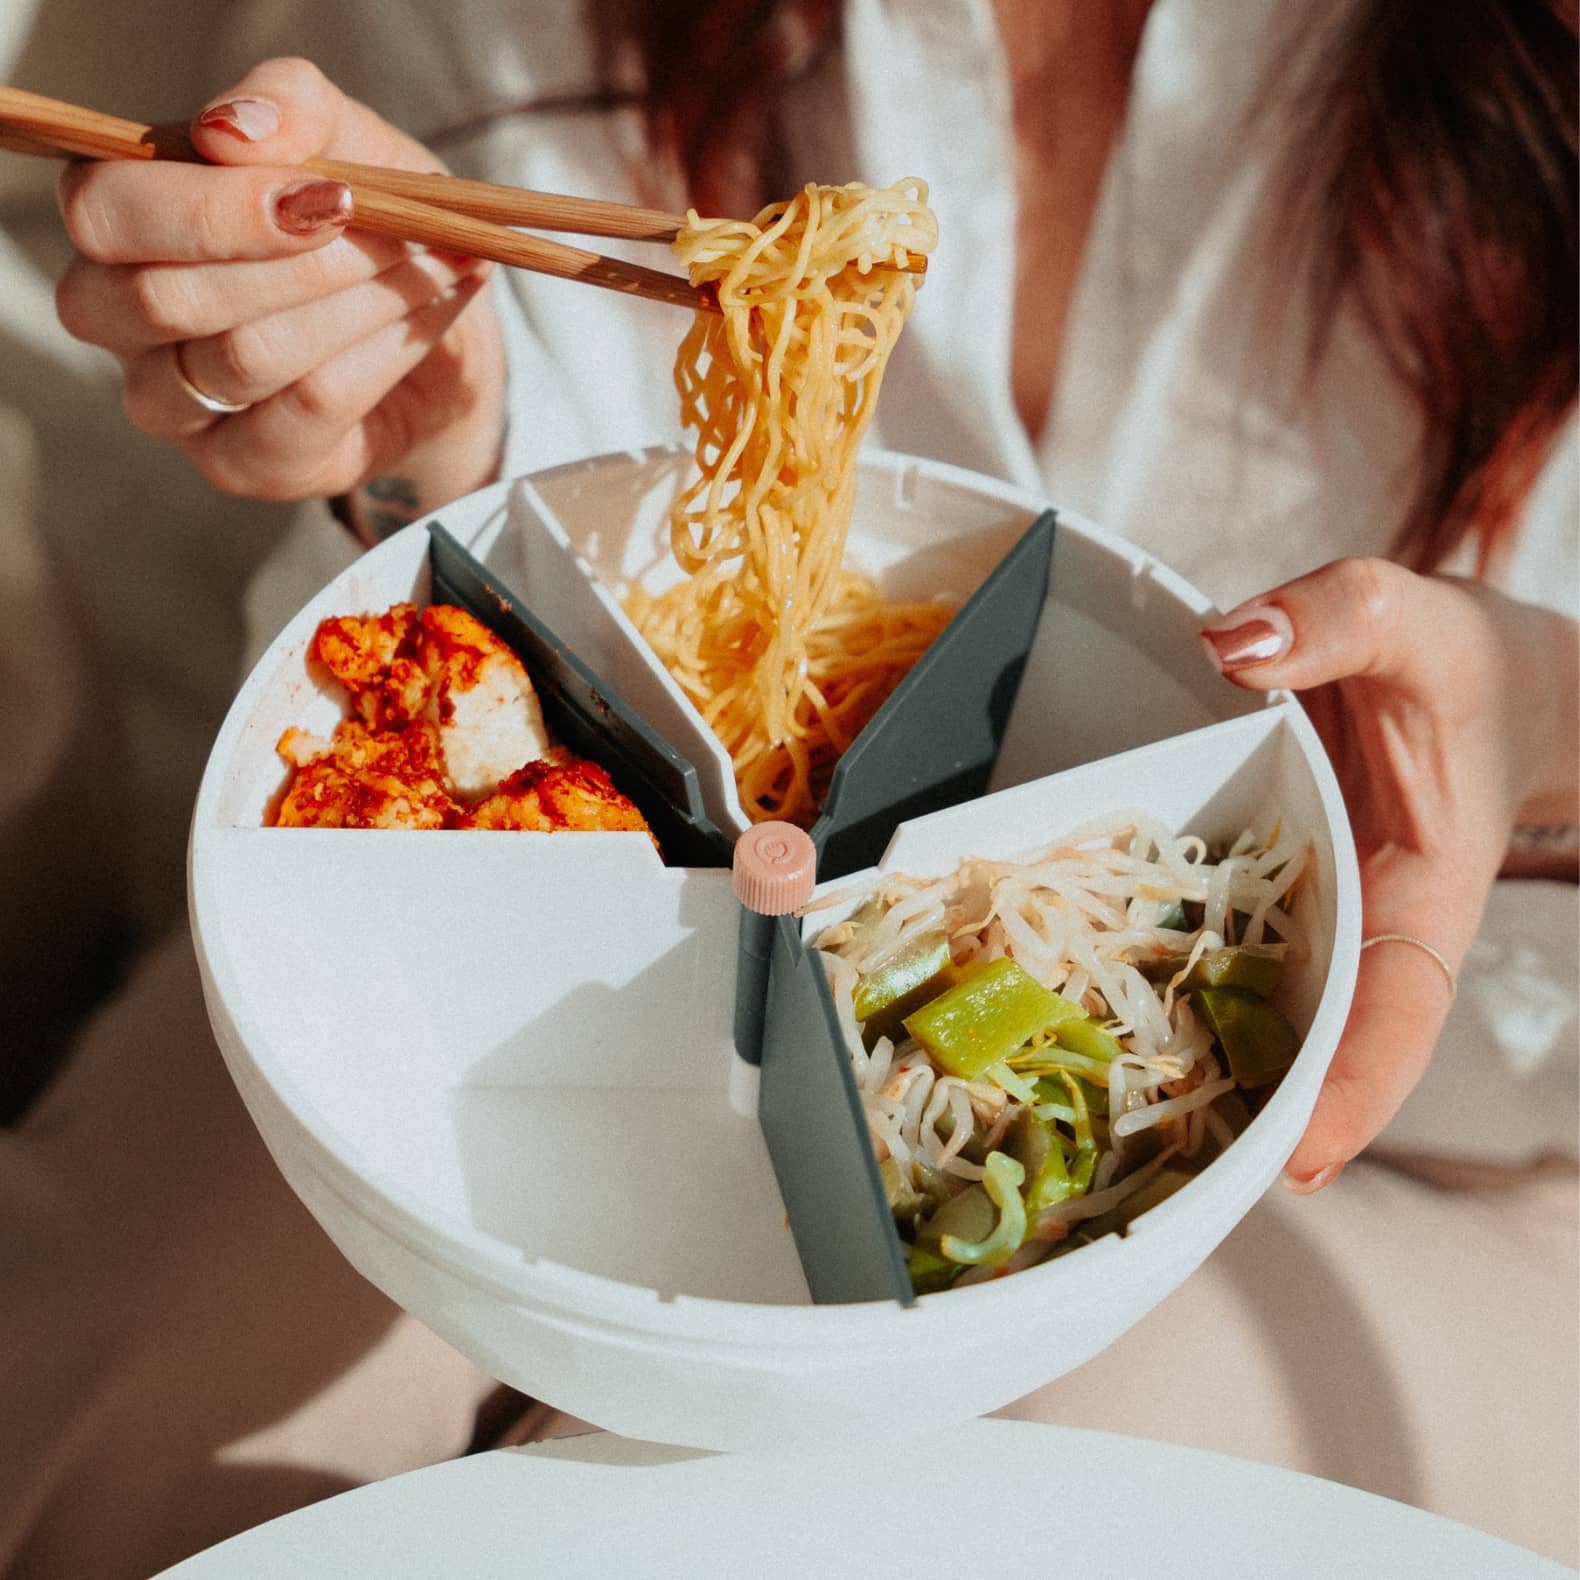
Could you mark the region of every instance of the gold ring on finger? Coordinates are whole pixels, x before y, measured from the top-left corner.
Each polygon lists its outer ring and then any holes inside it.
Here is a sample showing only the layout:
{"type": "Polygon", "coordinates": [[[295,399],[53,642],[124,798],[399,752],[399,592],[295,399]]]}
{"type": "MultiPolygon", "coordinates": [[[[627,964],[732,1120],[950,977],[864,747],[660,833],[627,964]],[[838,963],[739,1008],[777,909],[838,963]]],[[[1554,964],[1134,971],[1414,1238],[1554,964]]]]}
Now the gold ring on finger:
{"type": "Polygon", "coordinates": [[[247,411],[255,403],[249,402],[231,402],[209,394],[197,386],[186,373],[182,361],[182,348],[178,344],[174,349],[172,364],[176,379],[183,390],[190,398],[207,411],[222,415],[231,415],[247,411]]]}

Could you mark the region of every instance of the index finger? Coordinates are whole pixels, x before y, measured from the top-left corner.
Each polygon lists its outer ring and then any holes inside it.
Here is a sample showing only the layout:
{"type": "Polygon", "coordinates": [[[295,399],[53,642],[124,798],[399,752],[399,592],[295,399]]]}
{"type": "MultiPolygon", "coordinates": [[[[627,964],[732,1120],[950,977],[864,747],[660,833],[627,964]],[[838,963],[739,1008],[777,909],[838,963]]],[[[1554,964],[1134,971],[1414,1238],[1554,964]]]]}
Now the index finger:
{"type": "Polygon", "coordinates": [[[1301,690],[1348,678],[1383,681],[1409,692],[1456,700],[1479,694],[1498,662],[1491,629],[1478,601],[1462,585],[1447,578],[1422,575],[1380,558],[1352,557],[1331,562],[1243,604],[1202,626],[1209,659],[1235,683],[1256,690],[1284,687],[1301,690]]]}
{"type": "Polygon", "coordinates": [[[344,183],[306,175],[301,170],[264,166],[212,167],[172,162],[106,161],[70,163],[61,177],[58,197],[68,233],[78,251],[93,261],[110,264],[215,262],[286,257],[318,248],[342,233],[353,216],[352,193],[344,183]]]}

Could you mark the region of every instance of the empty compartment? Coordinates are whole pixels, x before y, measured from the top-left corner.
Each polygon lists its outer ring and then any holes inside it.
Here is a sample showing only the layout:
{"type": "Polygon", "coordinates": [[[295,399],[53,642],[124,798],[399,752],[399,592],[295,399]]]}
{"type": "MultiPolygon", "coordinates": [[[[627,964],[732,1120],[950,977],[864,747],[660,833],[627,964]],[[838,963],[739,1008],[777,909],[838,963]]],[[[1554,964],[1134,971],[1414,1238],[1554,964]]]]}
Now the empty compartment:
{"type": "Polygon", "coordinates": [[[210,877],[231,896],[216,935],[250,1011],[247,1036],[276,1055],[295,1102],[311,1110],[378,1189],[419,1200],[440,1219],[464,1223],[533,1260],[542,1258],[654,1291],[756,1301],[805,1300],[805,1289],[757,1122],[728,1104],[737,908],[726,872],[665,870],[640,836],[281,830],[266,838],[235,830],[210,850],[210,877]]]}

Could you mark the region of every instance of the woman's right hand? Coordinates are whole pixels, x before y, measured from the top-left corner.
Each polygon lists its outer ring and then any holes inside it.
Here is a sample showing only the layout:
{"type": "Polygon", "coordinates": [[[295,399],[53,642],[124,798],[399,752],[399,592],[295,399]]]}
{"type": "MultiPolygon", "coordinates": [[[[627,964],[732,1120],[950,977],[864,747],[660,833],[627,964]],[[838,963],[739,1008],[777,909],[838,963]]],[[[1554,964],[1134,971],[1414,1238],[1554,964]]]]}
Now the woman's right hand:
{"type": "Polygon", "coordinates": [[[278,501],[346,494],[375,478],[399,478],[389,489],[413,516],[492,479],[503,425],[504,360],[497,316],[483,284],[489,265],[356,231],[349,190],[296,168],[312,156],[433,171],[442,167],[425,149],[346,96],[305,60],[277,59],[260,64],[192,121],[190,139],[211,165],[128,161],[72,163],[61,178],[60,203],[75,253],[57,288],[57,311],[70,334],[113,352],[124,369],[126,409],[138,428],[179,445],[211,483],[225,492],[278,501]],[[232,415],[207,410],[182,382],[216,399],[246,406],[232,415]]]}

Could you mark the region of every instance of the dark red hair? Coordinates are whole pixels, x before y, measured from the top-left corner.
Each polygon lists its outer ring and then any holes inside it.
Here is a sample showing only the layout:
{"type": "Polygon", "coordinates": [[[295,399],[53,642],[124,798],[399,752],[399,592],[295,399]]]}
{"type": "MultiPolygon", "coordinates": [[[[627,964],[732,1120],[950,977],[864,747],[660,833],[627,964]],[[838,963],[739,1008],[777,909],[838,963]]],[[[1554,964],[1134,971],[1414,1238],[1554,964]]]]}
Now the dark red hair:
{"type": "Polygon", "coordinates": [[[643,111],[650,146],[675,159],[690,199],[703,213],[750,215],[772,198],[787,196],[788,168],[780,109],[786,87],[798,76],[812,69],[837,37],[838,0],[588,0],[603,50],[605,81],[627,90],[643,111]]]}
{"type": "Polygon", "coordinates": [[[1443,4],[1438,0],[1368,0],[1307,64],[1297,136],[1285,178],[1292,233],[1309,256],[1318,339],[1343,303],[1353,303],[1424,420],[1415,494],[1394,543],[1397,557],[1418,569],[1432,570],[1472,536],[1483,571],[1511,536],[1524,498],[1575,403],[1577,382],[1577,52],[1575,0],[1506,0],[1492,4],[1443,4]]]}

